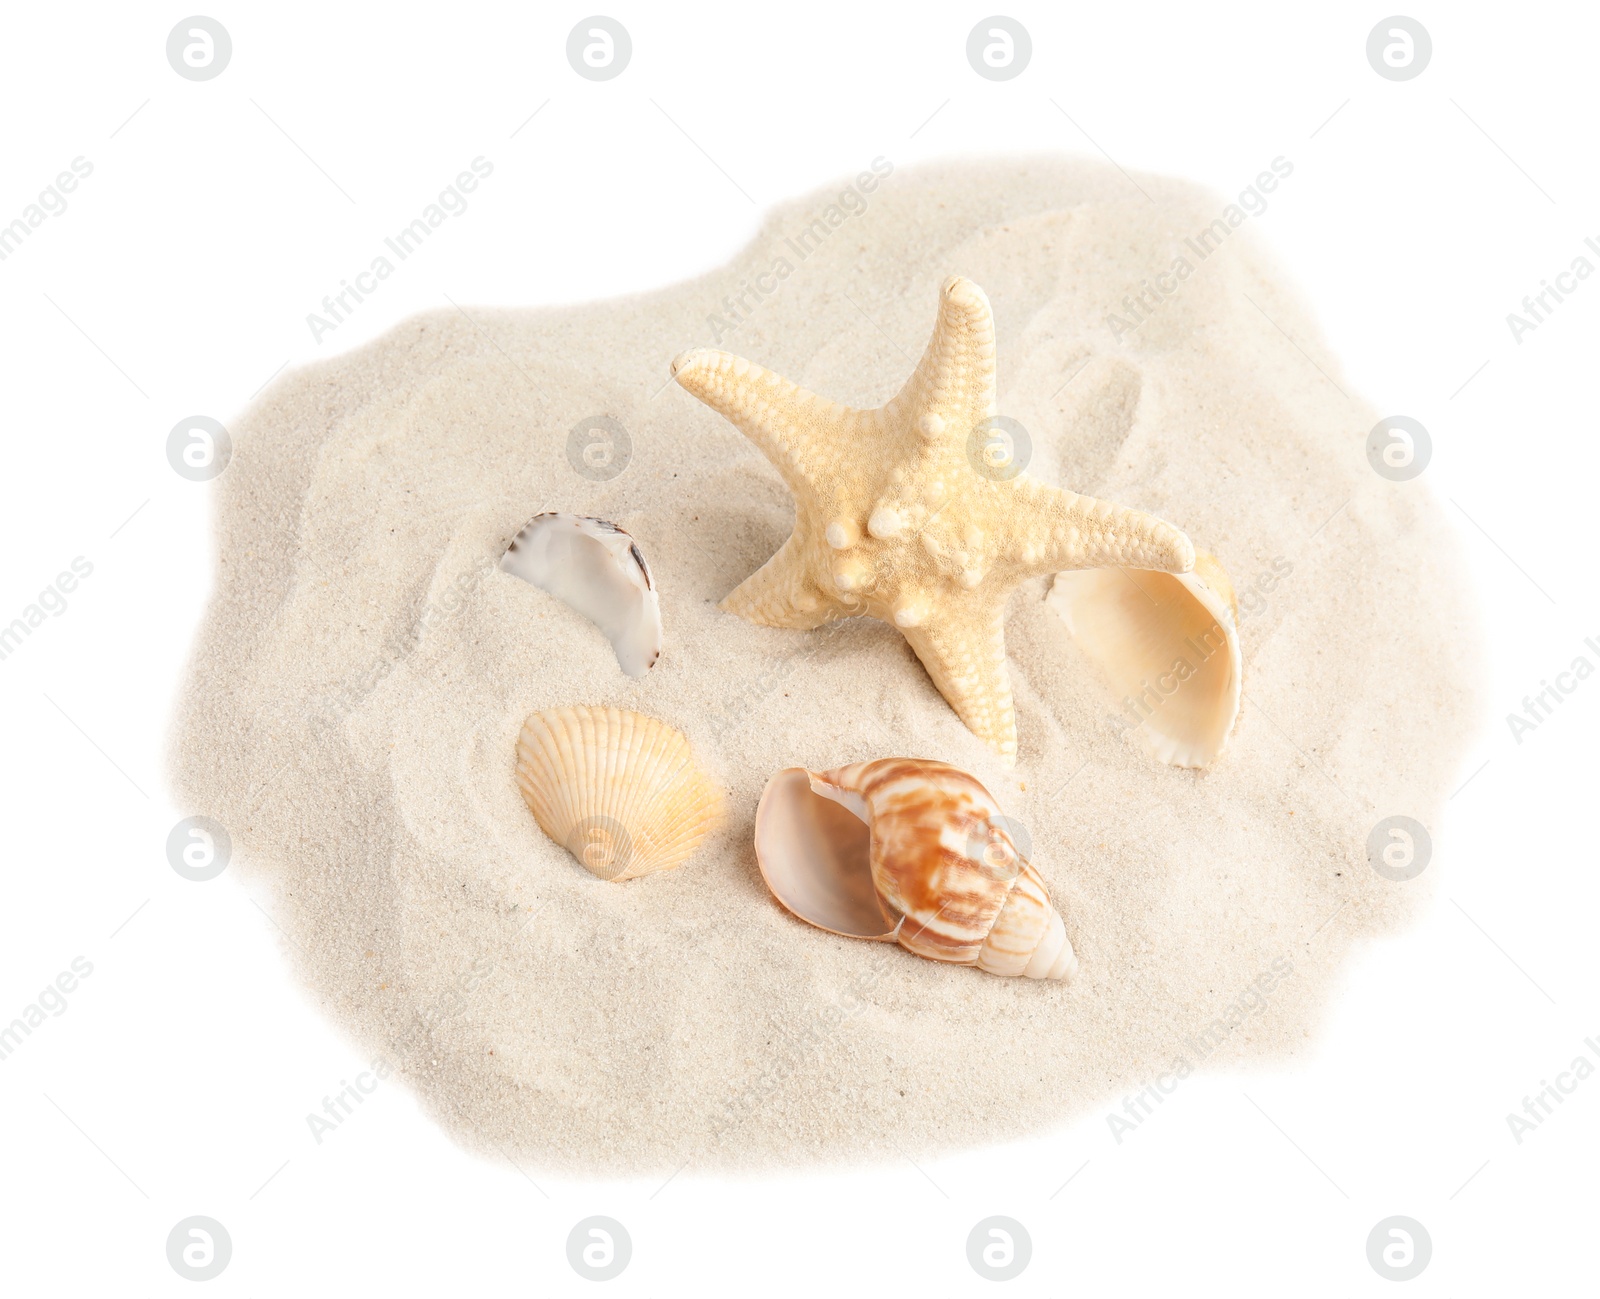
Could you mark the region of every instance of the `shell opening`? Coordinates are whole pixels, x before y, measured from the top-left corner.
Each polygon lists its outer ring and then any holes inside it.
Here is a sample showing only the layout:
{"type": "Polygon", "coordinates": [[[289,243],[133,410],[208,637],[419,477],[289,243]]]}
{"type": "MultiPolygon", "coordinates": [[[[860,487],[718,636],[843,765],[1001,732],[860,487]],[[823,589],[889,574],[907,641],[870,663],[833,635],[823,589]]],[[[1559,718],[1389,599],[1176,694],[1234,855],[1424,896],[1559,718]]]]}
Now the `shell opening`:
{"type": "Polygon", "coordinates": [[[828,785],[819,788],[804,768],[788,768],[774,775],[764,791],[756,812],[755,845],[758,864],[770,892],[795,916],[817,927],[845,936],[879,940],[892,939],[898,925],[879,904],[870,866],[870,835],[862,807],[859,815],[846,798],[860,805],[860,797],[828,785]]]}

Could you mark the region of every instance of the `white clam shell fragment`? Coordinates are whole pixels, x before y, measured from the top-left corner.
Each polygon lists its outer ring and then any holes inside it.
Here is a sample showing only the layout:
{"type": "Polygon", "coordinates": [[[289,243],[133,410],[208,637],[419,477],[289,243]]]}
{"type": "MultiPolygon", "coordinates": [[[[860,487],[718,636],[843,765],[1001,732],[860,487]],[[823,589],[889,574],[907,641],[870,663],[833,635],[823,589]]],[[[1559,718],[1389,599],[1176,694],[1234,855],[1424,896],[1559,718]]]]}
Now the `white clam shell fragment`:
{"type": "Polygon", "coordinates": [[[606,880],[623,880],[676,867],[691,855],[721,818],[722,794],[699,767],[685,735],[655,718],[619,709],[572,706],[532,714],[523,724],[516,748],[516,780],[541,829],[594,875],[606,880]]]}
{"type": "Polygon", "coordinates": [[[1193,572],[1179,574],[1115,568],[1068,571],[1056,575],[1047,602],[1064,619],[1075,641],[1094,662],[1120,704],[1121,714],[1158,760],[1178,767],[1205,768],[1220,757],[1238,718],[1242,688],[1242,661],[1237,626],[1237,608],[1231,582],[1216,557],[1198,551],[1193,572]]]}
{"type": "Polygon", "coordinates": [[[778,901],[798,918],[829,932],[873,941],[893,942],[929,960],[976,967],[991,974],[1055,980],[1071,979],[1079,963],[1038,871],[1018,852],[1008,822],[987,790],[974,777],[942,762],[897,758],[856,764],[820,773],[792,767],[776,773],[765,788],[755,816],[755,851],[764,880],[778,901]]]}
{"type": "Polygon", "coordinates": [[[551,593],[597,625],[610,641],[623,672],[632,677],[643,677],[662,652],[662,629],[658,595],[644,557],[630,534],[613,523],[592,517],[553,512],[537,515],[516,536],[499,564],[503,570],[551,593]]]}

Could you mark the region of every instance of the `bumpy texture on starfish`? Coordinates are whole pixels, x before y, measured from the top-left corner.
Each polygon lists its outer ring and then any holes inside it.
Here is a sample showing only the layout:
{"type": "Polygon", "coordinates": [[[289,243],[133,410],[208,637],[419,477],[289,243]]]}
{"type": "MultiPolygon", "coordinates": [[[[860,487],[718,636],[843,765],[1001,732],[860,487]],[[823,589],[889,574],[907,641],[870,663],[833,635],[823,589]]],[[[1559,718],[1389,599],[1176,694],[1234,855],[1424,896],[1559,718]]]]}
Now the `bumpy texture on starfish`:
{"type": "Polygon", "coordinates": [[[1044,485],[995,452],[1005,441],[996,425],[995,340],[990,306],[982,290],[965,278],[951,277],[942,285],[936,329],[922,359],[899,393],[880,409],[859,410],[828,401],[742,358],[706,348],[681,354],[671,364],[677,382],[736,426],[775,465],[797,501],[794,532],[772,558],[724,599],[721,607],[764,626],[810,630],[838,617],[868,614],[898,627],[960,719],[1009,763],[1016,758],[1015,718],[1005,659],[1003,620],[1007,598],[1022,580],[1066,570],[1114,565],[1185,573],[1194,564],[1194,548],[1182,531],[1150,515],[1044,485]]]}

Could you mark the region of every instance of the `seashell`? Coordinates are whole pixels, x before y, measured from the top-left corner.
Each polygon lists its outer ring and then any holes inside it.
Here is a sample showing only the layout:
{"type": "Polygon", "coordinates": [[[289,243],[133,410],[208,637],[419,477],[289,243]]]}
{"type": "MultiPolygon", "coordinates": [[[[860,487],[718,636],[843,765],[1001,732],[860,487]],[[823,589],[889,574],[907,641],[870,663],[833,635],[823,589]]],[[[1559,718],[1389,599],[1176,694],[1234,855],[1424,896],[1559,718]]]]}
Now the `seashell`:
{"type": "Polygon", "coordinates": [[[553,512],[536,515],[513,539],[499,566],[505,571],[551,593],[597,625],[611,643],[622,670],[631,677],[642,677],[656,661],[663,645],[658,595],[644,558],[630,534],[612,522],[592,517],[553,512]]]}
{"type": "Polygon", "coordinates": [[[1055,577],[1047,603],[1064,619],[1075,641],[1093,659],[1115,695],[1122,698],[1125,718],[1159,761],[1182,767],[1205,767],[1219,758],[1238,718],[1242,688],[1242,662],[1237,629],[1237,604],[1230,579],[1214,556],[1198,551],[1193,572],[1180,574],[1130,569],[1098,569],[1061,572],[1055,577]]]}
{"type": "Polygon", "coordinates": [[[618,709],[571,706],[531,714],[524,723],[517,744],[516,778],[521,792],[542,830],[596,876],[609,880],[623,880],[676,867],[691,856],[720,818],[721,793],[698,766],[685,735],[653,717],[618,709]]]}
{"type": "Polygon", "coordinates": [[[925,959],[980,968],[997,975],[1064,980],[1076,973],[1077,959],[1041,877],[1016,847],[1010,825],[987,790],[973,776],[938,761],[898,758],[859,763],[820,773],[794,767],[776,773],[766,785],[755,816],[755,852],[764,879],[777,900],[797,917],[828,932],[875,941],[894,942],[925,959]]]}

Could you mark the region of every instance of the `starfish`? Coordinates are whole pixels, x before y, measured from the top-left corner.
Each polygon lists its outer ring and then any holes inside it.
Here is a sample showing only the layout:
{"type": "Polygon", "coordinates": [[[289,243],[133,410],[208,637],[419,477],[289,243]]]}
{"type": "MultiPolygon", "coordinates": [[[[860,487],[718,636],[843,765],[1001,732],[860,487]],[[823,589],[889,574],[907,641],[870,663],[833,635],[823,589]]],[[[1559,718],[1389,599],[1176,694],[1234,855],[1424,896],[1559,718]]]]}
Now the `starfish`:
{"type": "Polygon", "coordinates": [[[773,463],[796,500],[794,531],[779,550],[723,600],[720,607],[761,625],[809,631],[839,617],[868,614],[898,628],[960,719],[1011,766],[1017,751],[1015,716],[1005,659],[1004,612],[1011,593],[1024,580],[1065,570],[1111,566],[1184,573],[1194,566],[1195,550],[1181,530],[1150,515],[1047,485],[1029,476],[1008,452],[1007,433],[1021,427],[996,416],[995,337],[991,310],[983,291],[964,277],[950,277],[941,287],[935,332],[913,374],[887,405],[860,410],[828,401],[743,358],[708,348],[682,353],[671,362],[675,381],[738,428],[773,463]]]}

